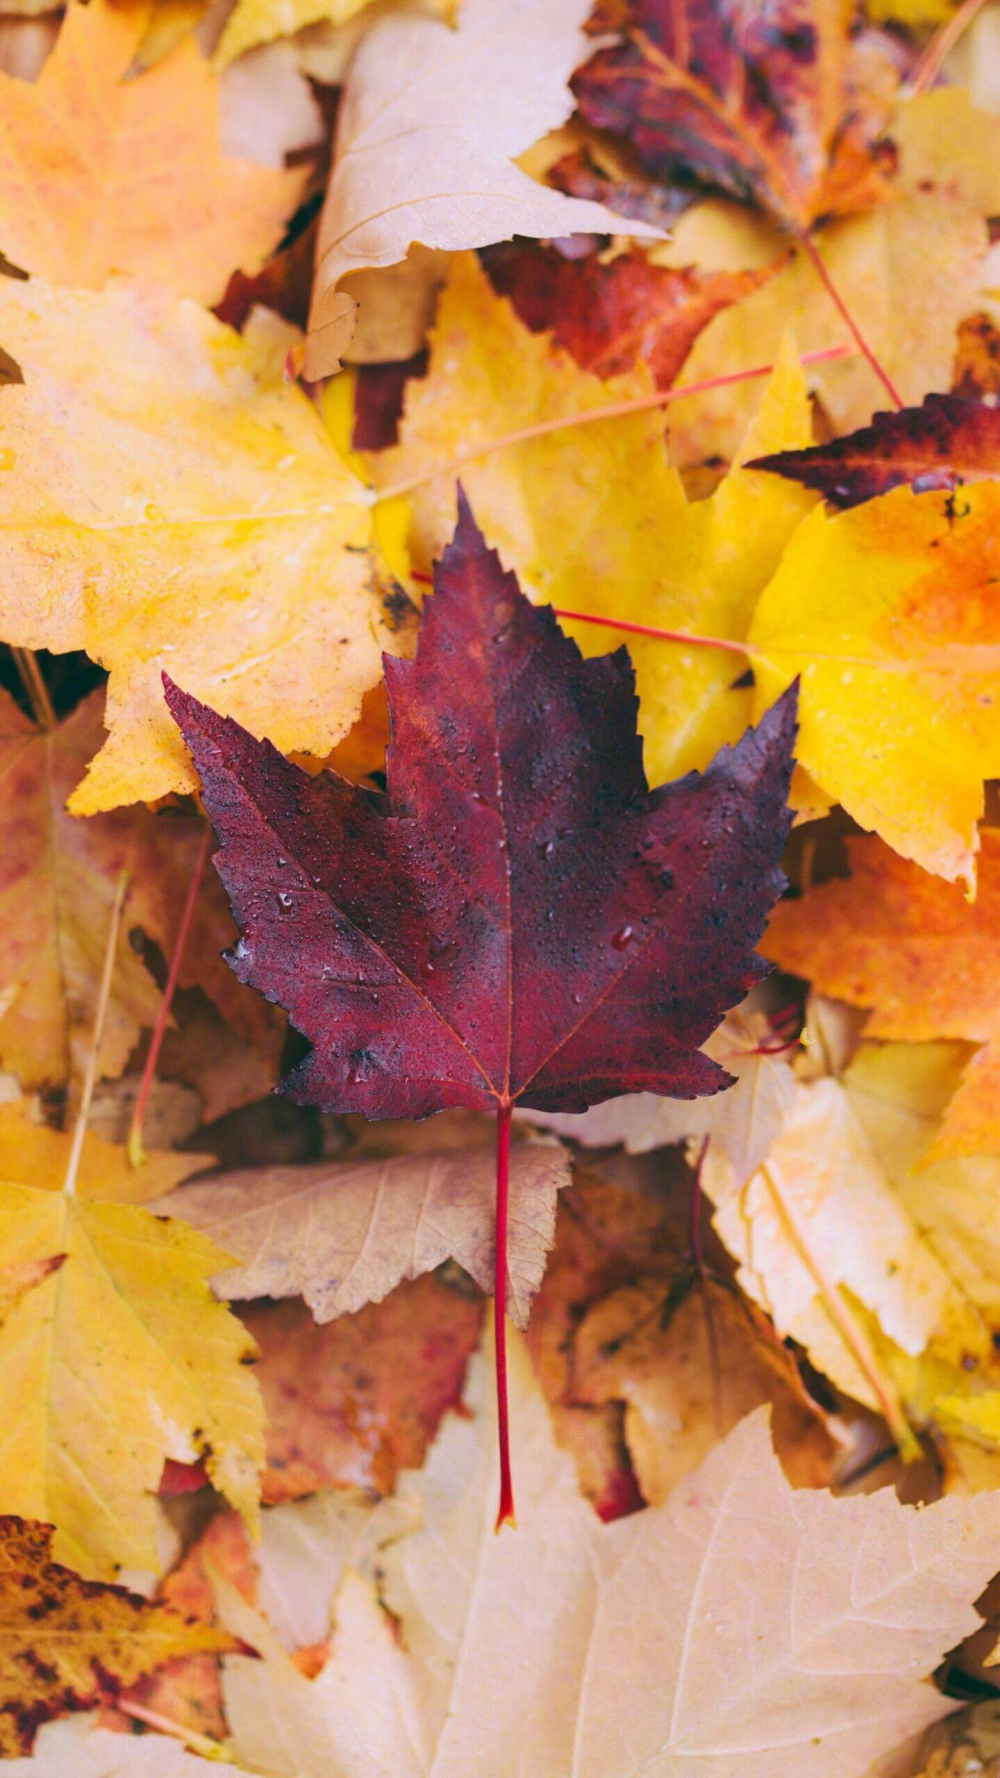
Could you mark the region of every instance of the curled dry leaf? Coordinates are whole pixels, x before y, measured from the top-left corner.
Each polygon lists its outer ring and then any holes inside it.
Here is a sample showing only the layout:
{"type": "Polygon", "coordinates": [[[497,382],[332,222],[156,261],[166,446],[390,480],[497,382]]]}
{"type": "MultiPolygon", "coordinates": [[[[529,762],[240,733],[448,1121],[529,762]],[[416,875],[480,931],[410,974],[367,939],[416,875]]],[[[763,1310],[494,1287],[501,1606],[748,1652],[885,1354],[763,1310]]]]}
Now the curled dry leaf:
{"type": "MultiPolygon", "coordinates": [[[[587,0],[464,0],[457,31],[435,18],[407,12],[384,18],[367,33],[352,64],[338,120],[334,165],[320,226],[316,276],[306,352],[306,374],[314,380],[335,371],[353,330],[354,302],[339,286],[346,275],[370,266],[390,266],[404,259],[411,243],[452,251],[486,245],[518,235],[552,237],[579,232],[614,233],[621,221],[601,205],[567,197],[530,179],[514,162],[539,137],[563,122],[573,106],[566,80],[583,54],[587,0]]],[[[657,230],[632,221],[629,234],[657,234],[657,230]]]]}
{"type": "Polygon", "coordinates": [[[839,1446],[830,1425],[805,1390],[795,1362],[764,1318],[723,1280],[698,1279],[688,1270],[668,1285],[654,1279],[623,1288],[598,1301],[586,1314],[574,1341],[574,1394],[577,1400],[599,1405],[615,1401],[625,1402],[625,1435],[644,1500],[655,1507],[665,1501],[673,1489],[748,1412],[770,1404],[774,1447],[789,1480],[796,1486],[828,1487],[839,1446]]]}
{"type": "MultiPolygon", "coordinates": [[[[67,815],[64,804],[103,739],[103,692],[94,692],[53,730],[37,730],[5,694],[0,697],[0,770],[4,789],[0,825],[0,985],[13,990],[13,1004],[0,1022],[0,1059],[26,1086],[64,1087],[93,1026],[103,940],[119,872],[129,871],[128,921],[119,938],[101,1057],[102,1073],[120,1074],[143,1026],[154,1023],[160,991],[131,944],[130,933],[138,926],[168,955],[174,942],[179,914],[203,839],[204,821],[172,811],[156,816],[141,808],[81,821],[67,815]]],[[[252,996],[240,993],[218,954],[233,937],[231,916],[211,876],[201,890],[181,966],[181,983],[202,985],[243,1037],[263,1041],[275,1019],[252,996]]]]}
{"type": "Polygon", "coordinates": [[[855,506],[900,486],[911,486],[915,492],[958,487],[961,483],[1000,476],[1000,411],[957,395],[929,395],[920,408],[875,414],[871,426],[823,445],[760,457],[749,466],[785,476],[817,491],[832,505],[842,508],[855,506]]]}
{"type": "Polygon", "coordinates": [[[232,1637],[218,1627],[189,1620],[166,1604],[151,1604],[122,1588],[86,1582],[53,1560],[51,1528],[4,1516],[0,1520],[0,1752],[7,1757],[30,1748],[37,1726],[56,1715],[110,1697],[172,1658],[204,1651],[218,1652],[235,1647],[232,1637]]]}
{"type": "Polygon", "coordinates": [[[977,1422],[981,1442],[996,1446],[998,1381],[993,1335],[1000,1322],[996,1236],[1000,1165],[993,1156],[927,1163],[935,1126],[958,1077],[960,1058],[952,1045],[863,1045],[840,1082],[828,1079],[797,1087],[794,1109],[763,1167],[740,1189],[723,1159],[707,1155],[702,1175],[706,1192],[716,1205],[715,1227],[738,1263],[741,1287],[770,1314],[779,1333],[799,1341],[815,1366],[849,1394],[887,1413],[897,1437],[906,1442],[905,1420],[947,1432],[977,1422]]]}
{"type": "MultiPolygon", "coordinates": [[[[240,1260],[240,1266],[213,1281],[218,1292],[231,1300],[301,1294],[320,1323],[380,1300],[403,1278],[414,1278],[451,1258],[459,1263],[485,1292],[493,1290],[495,1165],[492,1149],[474,1151],[390,1156],[385,1159],[298,1168],[258,1168],[212,1177],[164,1200],[158,1208],[199,1228],[240,1260]]],[[[558,1147],[523,1142],[512,1150],[510,1169],[510,1231],[507,1254],[508,1314],[523,1329],[553,1240],[557,1190],[570,1180],[569,1157],[558,1147]]]]}
{"type": "Polygon", "coordinates": [[[645,166],[668,182],[678,171],[762,206],[793,231],[803,231],[819,218],[863,209],[887,197],[894,158],[884,138],[896,87],[896,71],[873,37],[851,34],[849,10],[837,0],[780,0],[763,15],[755,8],[725,9],[688,0],[632,0],[617,4],[598,7],[594,27],[623,25],[622,42],[599,50],[572,82],[583,116],[597,128],[626,135],[645,166]]]}
{"type": "Polygon", "coordinates": [[[981,832],[977,897],[971,904],[959,887],[936,880],[869,837],[848,840],[851,876],[818,885],[800,900],[784,902],[774,911],[763,948],[782,968],[812,981],[816,988],[854,1006],[872,1009],[865,1028],[868,1037],[922,1041],[938,1038],[962,1039],[982,1046],[965,1071],[930,1152],[934,1158],[1000,1151],[1000,1016],[995,981],[1000,954],[1000,833],[987,827],[981,832]]]}
{"type": "Polygon", "coordinates": [[[57,650],[83,648],[110,669],[106,718],[109,736],[70,805],[79,814],[194,787],[192,768],[163,703],[160,675],[166,660],[184,681],[285,746],[323,755],[352,725],[365,690],[379,678],[379,643],[392,644],[365,558],[371,523],[361,487],[337,456],[310,401],[282,378],[290,329],[263,315],[240,337],[192,305],[123,284],[96,295],[0,280],[0,343],[17,358],[26,381],[3,391],[4,441],[12,457],[0,490],[1,629],[13,644],[57,650]]]}
{"type": "MultiPolygon", "coordinates": [[[[126,1735],[100,1727],[98,1715],[80,1714],[42,1727],[37,1738],[35,1754],[28,1758],[10,1760],[3,1768],[7,1778],[64,1778],[71,1772],[74,1778],[205,1778],[206,1762],[200,1755],[188,1752],[183,1744],[164,1735],[126,1735]]],[[[211,1778],[245,1778],[245,1768],[223,1760],[210,1765],[211,1778]]]]}
{"type": "Polygon", "coordinates": [[[239,1756],[275,1772],[317,1778],[383,1768],[405,1778],[423,1772],[505,1778],[515,1766],[528,1778],[576,1768],[583,1778],[731,1773],[735,1757],[745,1778],[787,1778],[791,1760],[801,1778],[862,1778],[882,1754],[948,1710],[948,1702],[925,1683],[944,1646],[978,1624],[971,1603],[992,1571],[1000,1520],[1000,1495],[943,1501],[920,1512],[900,1505],[891,1490],[850,1502],[790,1488],[771,1449],[763,1413],[750,1417],[660,1506],[603,1527],[580,1498],[570,1460],[556,1449],[543,1400],[519,1346],[513,1354],[514,1414],[524,1455],[519,1532],[497,1540],[482,1505],[495,1463],[488,1366],[477,1363],[469,1385],[467,1418],[448,1417],[423,1472],[402,1478],[402,1496],[420,1503],[422,1527],[388,1546],[380,1557],[379,1593],[362,1577],[348,1577],[339,1593],[331,1655],[315,1680],[302,1678],[265,1624],[230,1588],[219,1588],[225,1623],[262,1652],[264,1663],[226,1656],[226,1711],[239,1756]]]}
{"type": "Polygon", "coordinates": [[[304,190],[305,175],[222,155],[220,144],[216,78],[191,39],[180,44],[154,69],[126,80],[144,28],[145,9],[119,9],[105,0],[71,0],[54,50],[34,84],[0,72],[0,101],[8,147],[0,177],[4,253],[15,265],[54,284],[99,290],[113,273],[133,275],[210,304],[221,295],[234,264],[255,269],[277,243],[304,190]]]}

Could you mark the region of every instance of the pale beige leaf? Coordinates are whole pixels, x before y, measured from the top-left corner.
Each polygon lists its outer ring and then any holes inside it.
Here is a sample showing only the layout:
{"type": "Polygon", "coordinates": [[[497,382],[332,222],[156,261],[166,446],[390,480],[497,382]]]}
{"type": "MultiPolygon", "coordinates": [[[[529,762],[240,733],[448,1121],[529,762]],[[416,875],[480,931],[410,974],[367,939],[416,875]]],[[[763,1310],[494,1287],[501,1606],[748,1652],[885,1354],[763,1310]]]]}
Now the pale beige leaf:
{"type": "Polygon", "coordinates": [[[356,1489],[322,1493],[274,1507],[262,1513],[260,1546],[257,1552],[261,1607],[284,1647],[292,1650],[321,1642],[329,1634],[331,1601],[347,1568],[361,1568],[386,1528],[385,1509],[396,1506],[391,1499],[377,1507],[375,1497],[356,1489]]]}
{"type": "MultiPolygon", "coordinates": [[[[240,1170],[210,1178],[169,1199],[169,1213],[189,1221],[237,1256],[242,1265],[214,1280],[219,1293],[231,1299],[303,1295],[317,1321],[324,1322],[383,1298],[402,1278],[414,1278],[452,1257],[486,1290],[491,1290],[494,1260],[495,1159],[491,1150],[394,1155],[375,1161],[240,1170]]],[[[523,1328],[554,1236],[556,1190],[570,1182],[570,1159],[557,1145],[517,1144],[511,1157],[508,1263],[508,1313],[523,1328]]]]}
{"type": "Polygon", "coordinates": [[[567,197],[534,181],[515,165],[515,158],[568,116],[573,106],[567,79],[587,53],[582,28],[590,5],[584,0],[465,0],[457,32],[436,18],[405,12],[381,20],[364,38],[353,63],[340,109],[334,166],[321,221],[306,363],[307,376],[316,379],[334,372],[353,331],[353,302],[339,287],[345,274],[370,266],[389,266],[403,259],[412,243],[452,251],[487,245],[514,236],[562,236],[577,232],[657,234],[657,230],[613,216],[603,205],[567,197]]]}
{"type": "Polygon", "coordinates": [[[946,1647],[979,1623],[971,1603],[992,1571],[1000,1522],[1000,1493],[940,1502],[920,1512],[900,1505],[891,1489],[854,1501],[790,1488],[773,1453],[763,1412],[744,1421],[665,1503],[603,1527],[579,1496],[570,1459],[559,1451],[521,1344],[512,1351],[513,1423],[518,1453],[519,1531],[497,1539],[492,1530],[496,1471],[492,1376],[483,1360],[473,1366],[466,1417],[448,1417],[424,1470],[403,1477],[401,1494],[422,1504],[423,1526],[379,1555],[381,1599],[369,1581],[349,1575],[338,1597],[332,1654],[315,1681],[299,1674],[266,1624],[228,1586],[220,1589],[226,1626],[261,1651],[263,1661],[226,1657],[225,1702],[238,1756],[267,1771],[311,1778],[611,1778],[864,1778],[872,1764],[950,1708],[925,1682],[946,1647]]]}
{"type": "Polygon", "coordinates": [[[638,1154],[688,1138],[707,1139],[720,1147],[741,1183],[760,1165],[778,1136],[793,1100],[794,1080],[788,1064],[762,1049],[769,1029],[759,1018],[750,1024],[744,1016],[731,1013],[704,1047],[704,1051],[736,1077],[734,1085],[723,1092],[694,1100],[675,1100],[648,1093],[627,1095],[598,1104],[582,1114],[533,1112],[519,1113],[524,1120],[590,1147],[623,1146],[629,1154],[638,1154]]]}

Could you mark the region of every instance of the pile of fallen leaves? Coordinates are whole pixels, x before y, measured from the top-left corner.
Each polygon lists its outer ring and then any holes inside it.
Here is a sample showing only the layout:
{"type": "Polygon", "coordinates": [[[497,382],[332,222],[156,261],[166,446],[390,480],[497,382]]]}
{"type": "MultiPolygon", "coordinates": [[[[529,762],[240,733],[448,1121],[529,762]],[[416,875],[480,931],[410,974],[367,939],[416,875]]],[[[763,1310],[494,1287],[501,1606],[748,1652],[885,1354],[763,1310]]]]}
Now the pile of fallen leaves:
{"type": "Polygon", "coordinates": [[[479,0],[67,0],[0,0],[0,1752],[24,1778],[198,1778],[199,1772],[341,1778],[1000,1778],[1000,245],[1000,0],[479,0]]]}

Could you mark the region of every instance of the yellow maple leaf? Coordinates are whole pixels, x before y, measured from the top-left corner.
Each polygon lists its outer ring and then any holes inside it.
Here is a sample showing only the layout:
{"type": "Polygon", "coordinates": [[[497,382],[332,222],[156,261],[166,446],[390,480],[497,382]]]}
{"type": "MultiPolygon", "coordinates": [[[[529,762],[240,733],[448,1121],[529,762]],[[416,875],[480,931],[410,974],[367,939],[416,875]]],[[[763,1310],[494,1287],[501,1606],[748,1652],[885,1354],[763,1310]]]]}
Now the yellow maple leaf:
{"type": "MultiPolygon", "coordinates": [[[[373,0],[238,0],[227,20],[216,51],[216,64],[223,68],[246,51],[259,44],[273,41],[277,37],[293,35],[308,26],[324,22],[335,27],[346,25],[373,5],[373,0]]],[[[435,6],[432,0],[428,0],[427,10],[447,11],[445,0],[435,6]]],[[[378,7],[379,14],[387,9],[382,5],[378,7]]]]}
{"type": "Polygon", "coordinates": [[[72,1138],[20,1125],[10,1113],[0,1125],[0,1166],[13,1153],[14,1163],[0,1185],[0,1264],[9,1269],[61,1258],[61,1264],[16,1300],[0,1326],[0,1368],[6,1411],[0,1442],[0,1510],[54,1526],[54,1557],[88,1576],[107,1578],[118,1568],[158,1569],[154,1499],[166,1458],[192,1462],[203,1455],[214,1485],[254,1524],[263,1454],[263,1413],[257,1384],[247,1366],[257,1351],[251,1336],[213,1295],[208,1280],[232,1261],[225,1251],[190,1227],[119,1200],[154,1193],[189,1170],[190,1156],[152,1156],[131,1190],[124,1155],[88,1134],[74,1193],[62,1189],[72,1138]],[[103,1163],[108,1167],[102,1197],[120,1201],[97,1201],[103,1163]],[[19,1182],[33,1171],[36,1183],[19,1182]]]}
{"type": "MultiPolygon", "coordinates": [[[[139,927],[168,954],[205,831],[201,820],[172,811],[156,816],[141,808],[80,821],[65,813],[65,802],[103,738],[103,692],[85,699],[67,719],[46,732],[35,727],[4,692],[0,694],[0,990],[10,992],[12,1004],[0,1020],[0,1060],[26,1086],[64,1087],[82,1042],[89,1042],[96,1002],[103,936],[119,872],[128,870],[130,881],[130,928],[139,927]]],[[[219,881],[210,872],[199,896],[181,971],[182,985],[200,984],[245,1037],[263,1039],[270,1021],[262,1001],[238,985],[219,954],[236,936],[219,881]]],[[[125,932],[119,933],[112,989],[99,1062],[103,1076],[119,1076],[144,1026],[154,1023],[161,992],[125,932]]]]}
{"type": "Polygon", "coordinates": [[[757,708],[767,707],[797,673],[803,676],[797,756],[810,775],[864,827],[880,833],[895,849],[932,873],[974,884],[978,821],[984,811],[982,781],[1000,774],[1000,608],[994,595],[1000,548],[1000,483],[982,483],[953,498],[939,493],[915,495],[905,487],[835,518],[819,508],[802,524],[761,600],[751,625],[757,708]]]}
{"type": "MultiPolygon", "coordinates": [[[[214,1162],[211,1156],[197,1153],[153,1150],[146,1153],[140,1166],[133,1165],[125,1148],[89,1130],[85,1134],[76,1176],[76,1193],[82,1200],[124,1204],[139,1204],[156,1200],[214,1162]]],[[[39,1177],[58,1180],[65,1174],[70,1152],[71,1136],[35,1121],[28,1102],[16,1101],[0,1106],[0,1181],[33,1186],[39,1177]]]]}
{"type": "Polygon", "coordinates": [[[69,807],[87,814],[128,801],[194,788],[196,779],[162,697],[161,671],[280,747],[323,755],[352,726],[365,691],[380,678],[380,648],[393,642],[365,555],[371,528],[365,490],[339,459],[310,401],[281,377],[291,329],[262,311],[242,337],[190,303],[124,284],[91,295],[5,279],[0,290],[0,343],[17,359],[26,381],[4,389],[0,403],[0,635],[19,646],[85,650],[111,670],[105,721],[110,735],[69,807]]]}
{"type": "MultiPolygon", "coordinates": [[[[662,416],[653,411],[554,432],[461,464],[461,476],[480,526],[533,596],[561,608],[727,638],[744,636],[758,595],[777,566],[785,544],[814,500],[801,489],[778,491],[777,479],[735,468],[709,501],[689,501],[679,475],[668,466],[662,416]]],[[[604,380],[582,370],[546,336],[527,331],[506,299],[497,296],[472,255],[457,259],[439,308],[427,375],[409,384],[399,445],[370,459],[377,487],[432,470],[532,422],[599,410],[652,391],[646,369],[604,380]]],[[[721,743],[737,739],[749,720],[751,693],[733,687],[744,666],[738,654],[627,637],[637,674],[647,770],[652,783],[707,764],[721,743]]],[[[805,442],[812,436],[804,380],[789,344],[743,445],[746,456],[805,442]]],[[[411,546],[417,568],[427,570],[454,526],[456,475],[453,467],[414,491],[411,546]]],[[[566,624],[586,654],[604,653],[623,638],[595,626],[566,624]]]]}
{"type": "Polygon", "coordinates": [[[0,128],[5,144],[0,173],[4,252],[17,266],[55,283],[97,290],[113,272],[133,274],[208,303],[218,300],[234,267],[256,270],[277,242],[304,189],[304,174],[224,157],[220,148],[216,77],[191,40],[181,43],[155,68],[128,81],[126,77],[144,30],[146,9],[114,7],[108,0],[71,1],[54,50],[34,85],[0,71],[0,128]]]}
{"type": "Polygon", "coordinates": [[[169,1660],[180,1656],[224,1651],[236,1646],[231,1636],[210,1623],[189,1620],[168,1605],[149,1602],[119,1587],[85,1583],[74,1573],[54,1562],[50,1527],[0,1518],[0,1754],[9,1757],[29,1747],[38,1724],[69,1709],[110,1697],[169,1660]]]}

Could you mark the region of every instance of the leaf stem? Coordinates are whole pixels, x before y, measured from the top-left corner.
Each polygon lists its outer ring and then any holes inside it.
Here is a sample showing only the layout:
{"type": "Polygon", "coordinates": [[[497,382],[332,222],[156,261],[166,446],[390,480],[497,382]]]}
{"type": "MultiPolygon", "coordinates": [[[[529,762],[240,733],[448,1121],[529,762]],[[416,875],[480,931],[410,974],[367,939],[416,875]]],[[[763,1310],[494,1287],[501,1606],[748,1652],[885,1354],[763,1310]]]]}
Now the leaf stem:
{"type": "Polygon", "coordinates": [[[859,350],[882,385],[897,411],[901,411],[905,404],[894,384],[868,343],[852,313],[837,288],[815,242],[809,234],[803,233],[798,237],[800,244],[811,261],[818,276],[840,317],[848,328],[859,350]]]}
{"type": "Polygon", "coordinates": [[[761,652],[748,644],[730,639],[717,638],[684,631],[663,629],[638,623],[561,608],[552,608],[557,618],[597,625],[666,641],[718,649],[739,654],[744,657],[753,658],[761,652]]]}
{"type": "Polygon", "coordinates": [[[65,1195],[70,1196],[75,1194],[77,1176],[92,1098],[98,1071],[100,1049],[110,997],[110,992],[122,915],[130,874],[124,870],[118,878],[112,909],[92,1036],[79,1109],[63,1189],[65,1195]]]}
{"type": "MultiPolygon", "coordinates": [[[[767,376],[774,369],[773,362],[662,391],[623,402],[537,422],[459,453],[448,462],[439,464],[377,490],[375,497],[376,503],[402,496],[444,475],[456,473],[467,465],[500,450],[581,425],[624,417],[660,408],[680,399],[767,376]]],[[[804,354],[799,361],[805,366],[853,356],[854,348],[844,344],[804,354]]]]}
{"type": "Polygon", "coordinates": [[[161,1732],[176,1738],[206,1759],[221,1760],[229,1757],[228,1750],[222,1742],[189,1729],[178,1721],[151,1710],[129,1699],[109,1695],[106,1701],[108,1706],[161,1732]]]}
{"type": "Polygon", "coordinates": [[[805,1229],[796,1211],[778,1184],[771,1169],[765,1164],[761,1168],[779,1216],[793,1245],[816,1283],[821,1300],[850,1354],[869,1384],[900,1452],[907,1461],[919,1451],[913,1432],[906,1418],[896,1389],[880,1370],[875,1353],[862,1329],[851,1315],[839,1289],[827,1275],[824,1267],[810,1247],[805,1229]]]}
{"type": "Polygon", "coordinates": [[[913,69],[903,89],[908,97],[916,96],[926,91],[935,81],[943,63],[965,31],[971,24],[981,9],[984,0],[966,0],[937,32],[913,69]]]}
{"type": "Polygon", "coordinates": [[[511,1106],[499,1106],[497,1110],[494,1318],[495,1359],[500,1472],[499,1504],[495,1528],[498,1532],[506,1524],[516,1525],[511,1472],[506,1337],[507,1263],[509,1205],[509,1166],[511,1119],[511,1106]]]}
{"type": "Polygon", "coordinates": [[[38,726],[47,732],[56,726],[57,720],[47,685],[41,672],[35,652],[31,649],[11,646],[11,652],[38,726]]]}
{"type": "Polygon", "coordinates": [[[168,973],[141,1078],[128,1137],[128,1155],[132,1166],[138,1168],[145,1158],[142,1140],[143,1123],[184,955],[187,940],[210,849],[212,829],[206,822],[169,964],[168,973]]]}

